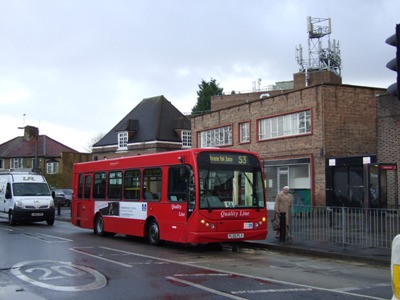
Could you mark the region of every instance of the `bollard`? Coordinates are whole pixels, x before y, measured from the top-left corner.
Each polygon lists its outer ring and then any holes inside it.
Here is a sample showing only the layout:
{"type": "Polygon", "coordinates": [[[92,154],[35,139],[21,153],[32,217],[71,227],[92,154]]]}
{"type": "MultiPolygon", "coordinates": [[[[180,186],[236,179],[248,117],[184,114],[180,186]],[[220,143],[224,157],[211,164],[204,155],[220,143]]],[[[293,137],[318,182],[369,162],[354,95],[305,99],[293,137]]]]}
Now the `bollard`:
{"type": "Polygon", "coordinates": [[[60,199],[57,204],[57,213],[59,217],[61,214],[61,204],[60,199]]]}
{"type": "Polygon", "coordinates": [[[286,214],[285,212],[281,212],[280,215],[280,242],[284,242],[286,239],[286,214]]]}

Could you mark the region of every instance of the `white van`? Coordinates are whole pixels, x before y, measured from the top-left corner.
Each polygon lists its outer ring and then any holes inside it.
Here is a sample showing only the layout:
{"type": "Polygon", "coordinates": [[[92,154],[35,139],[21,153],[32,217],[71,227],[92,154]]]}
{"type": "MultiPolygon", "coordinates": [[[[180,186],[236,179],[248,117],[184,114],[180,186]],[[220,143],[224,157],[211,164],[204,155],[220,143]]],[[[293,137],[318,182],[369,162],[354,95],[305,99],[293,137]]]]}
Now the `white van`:
{"type": "Polygon", "coordinates": [[[14,225],[18,222],[35,222],[46,221],[48,225],[54,225],[55,213],[54,201],[51,194],[46,180],[43,176],[25,169],[15,170],[0,170],[0,213],[8,215],[9,224],[14,225]]]}

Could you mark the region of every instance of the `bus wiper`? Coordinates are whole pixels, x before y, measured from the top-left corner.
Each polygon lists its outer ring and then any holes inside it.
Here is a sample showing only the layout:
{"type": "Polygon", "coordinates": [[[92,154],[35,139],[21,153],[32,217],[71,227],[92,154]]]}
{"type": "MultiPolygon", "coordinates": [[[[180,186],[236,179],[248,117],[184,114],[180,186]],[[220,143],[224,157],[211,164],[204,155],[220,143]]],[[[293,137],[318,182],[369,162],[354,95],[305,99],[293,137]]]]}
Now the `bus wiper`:
{"type": "Polygon", "coordinates": [[[210,173],[210,168],[208,168],[206,177],[205,178],[204,185],[204,189],[205,193],[204,196],[207,203],[208,212],[211,213],[212,210],[211,207],[208,197],[208,195],[210,191],[208,189],[208,184],[210,173]]]}
{"type": "Polygon", "coordinates": [[[207,203],[208,207],[208,212],[211,213],[212,211],[211,206],[209,201],[209,197],[207,196],[205,196],[206,198],[207,203]]]}
{"type": "Polygon", "coordinates": [[[261,211],[260,210],[259,202],[256,194],[254,195],[253,193],[253,199],[255,199],[257,208],[257,212],[261,211]]]}

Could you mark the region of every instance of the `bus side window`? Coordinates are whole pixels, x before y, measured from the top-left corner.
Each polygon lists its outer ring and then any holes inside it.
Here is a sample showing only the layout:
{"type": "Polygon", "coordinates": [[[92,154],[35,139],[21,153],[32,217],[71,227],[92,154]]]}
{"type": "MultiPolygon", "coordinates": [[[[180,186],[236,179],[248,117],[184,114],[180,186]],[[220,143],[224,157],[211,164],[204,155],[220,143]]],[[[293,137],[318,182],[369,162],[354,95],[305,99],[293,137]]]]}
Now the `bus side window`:
{"type": "Polygon", "coordinates": [[[94,173],[94,179],[93,190],[92,194],[94,199],[105,199],[106,193],[106,173],[104,172],[94,173]]]}
{"type": "Polygon", "coordinates": [[[143,199],[148,200],[160,200],[161,198],[162,182],[162,172],[161,168],[154,168],[150,169],[145,169],[143,173],[143,199]]]}
{"type": "Polygon", "coordinates": [[[90,199],[90,194],[91,186],[92,176],[90,175],[86,175],[88,176],[85,176],[84,194],[84,199],[90,199]]]}
{"type": "Polygon", "coordinates": [[[108,199],[115,199],[120,200],[122,196],[122,171],[116,171],[112,172],[109,172],[108,177],[109,175],[108,182],[108,199]]]}
{"type": "Polygon", "coordinates": [[[187,166],[180,166],[176,167],[170,167],[168,173],[168,200],[173,201],[187,201],[188,197],[189,181],[189,172],[187,166]]]}
{"type": "Polygon", "coordinates": [[[124,198],[127,200],[139,200],[140,196],[140,178],[141,174],[139,169],[135,170],[127,170],[124,175],[124,198]]]}
{"type": "Polygon", "coordinates": [[[84,178],[84,174],[80,173],[82,174],[79,174],[78,185],[78,190],[77,195],[78,199],[82,199],[83,193],[83,188],[84,178]]]}

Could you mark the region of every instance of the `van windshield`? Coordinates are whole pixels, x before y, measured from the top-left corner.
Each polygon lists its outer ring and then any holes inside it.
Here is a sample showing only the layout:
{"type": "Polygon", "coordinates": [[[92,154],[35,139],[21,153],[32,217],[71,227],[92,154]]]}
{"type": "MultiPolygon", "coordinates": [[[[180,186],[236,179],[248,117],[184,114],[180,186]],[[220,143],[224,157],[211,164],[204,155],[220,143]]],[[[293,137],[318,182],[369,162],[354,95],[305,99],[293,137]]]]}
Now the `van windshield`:
{"type": "Polygon", "coordinates": [[[50,196],[50,192],[47,184],[45,183],[14,183],[13,186],[13,195],[16,196],[50,196]]]}

